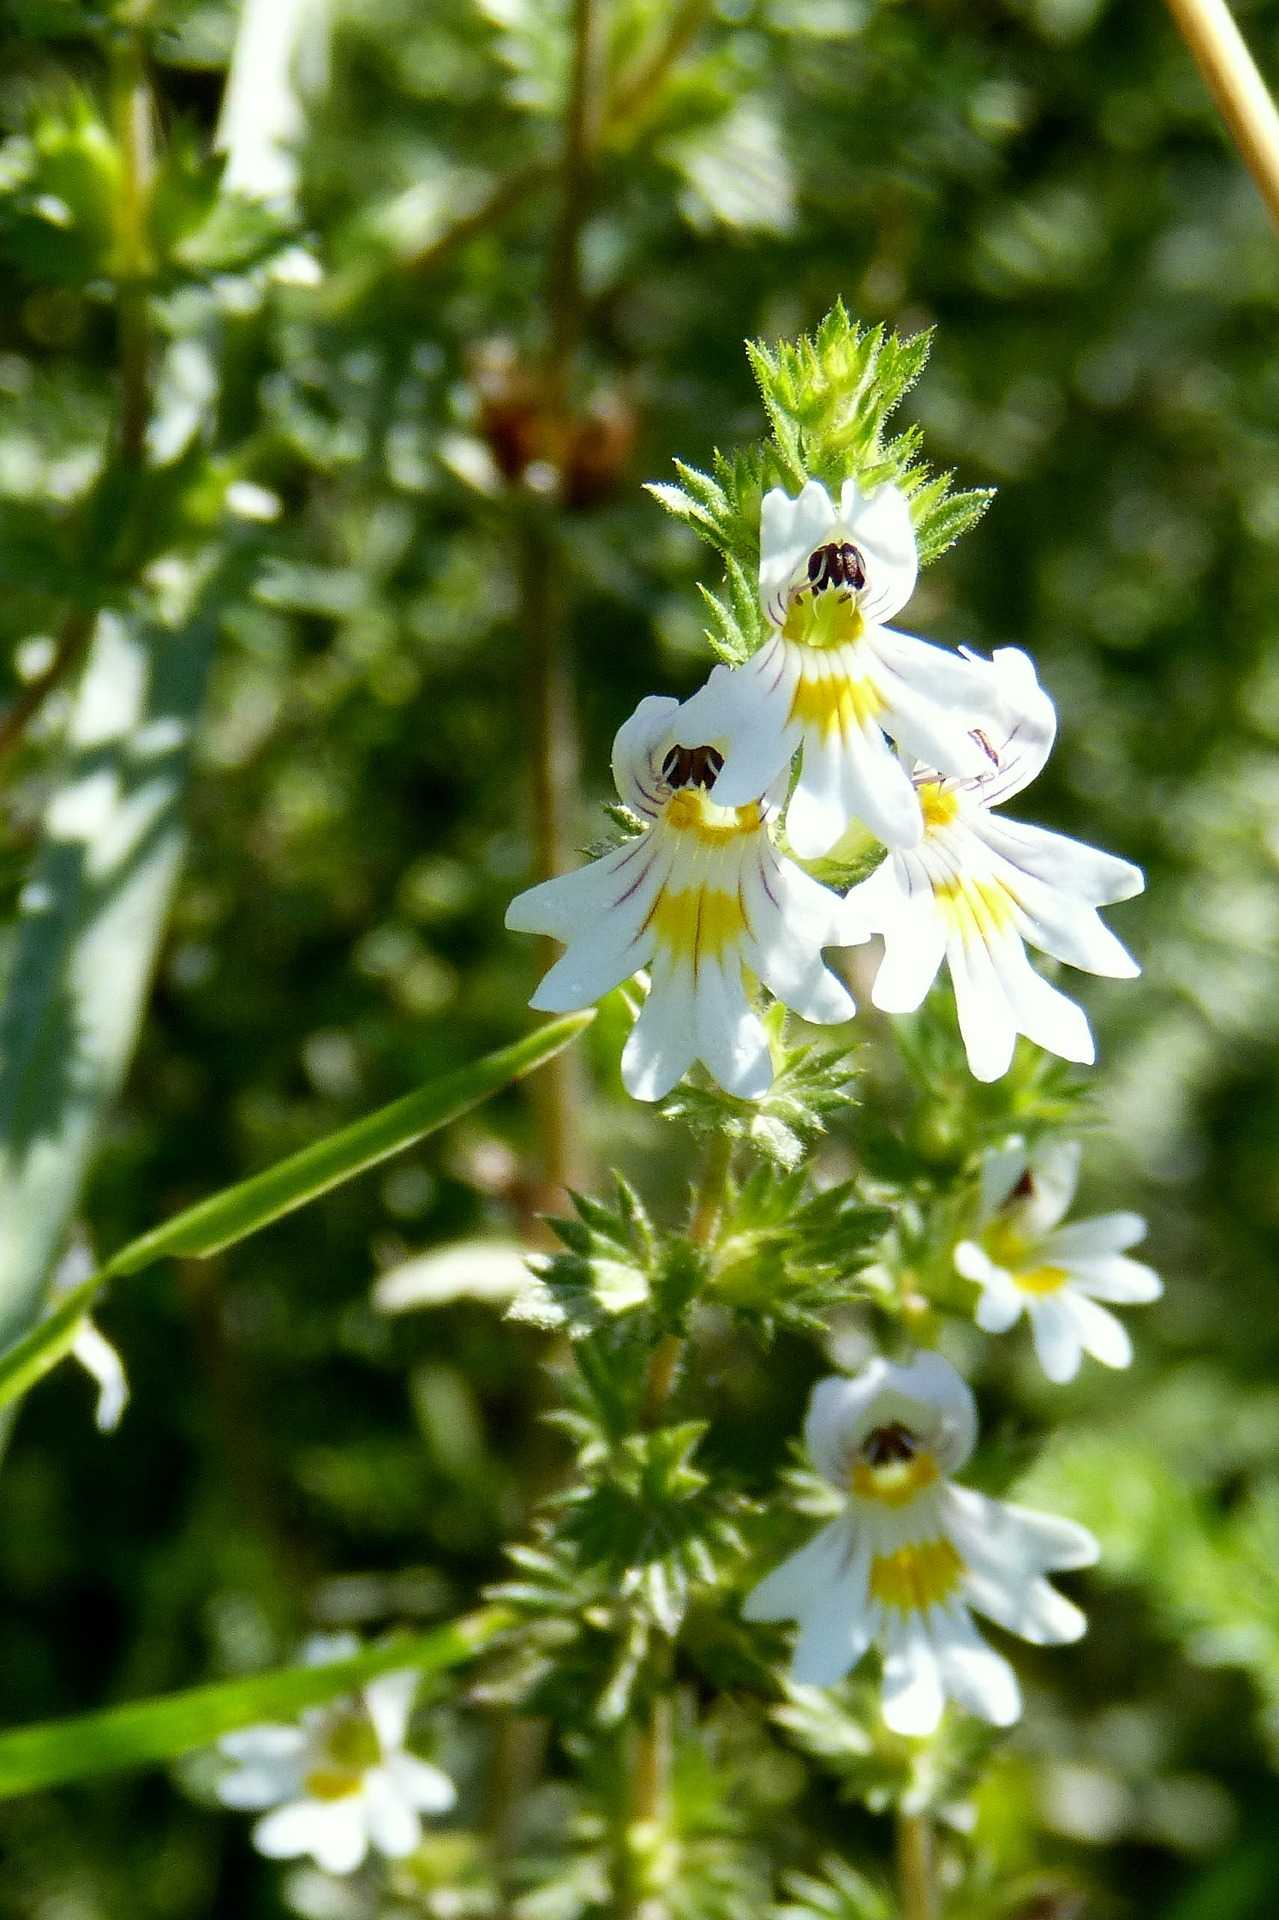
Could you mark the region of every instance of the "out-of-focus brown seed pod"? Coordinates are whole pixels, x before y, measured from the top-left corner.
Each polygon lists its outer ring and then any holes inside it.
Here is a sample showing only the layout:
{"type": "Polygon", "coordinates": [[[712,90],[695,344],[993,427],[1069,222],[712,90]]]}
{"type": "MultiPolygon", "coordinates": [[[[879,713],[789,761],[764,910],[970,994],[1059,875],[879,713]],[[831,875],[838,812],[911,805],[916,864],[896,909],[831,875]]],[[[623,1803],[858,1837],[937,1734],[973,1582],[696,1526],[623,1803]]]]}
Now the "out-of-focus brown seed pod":
{"type": "Polygon", "coordinates": [[[636,415],[629,401],[614,391],[594,395],[583,408],[559,412],[539,367],[521,359],[511,342],[487,342],[472,355],[471,378],[479,403],[479,428],[500,474],[513,486],[530,479],[532,468],[548,469],[559,477],[556,492],[566,510],[581,511],[598,505],[615,493],[627,469],[636,436],[636,415]]]}
{"type": "Polygon", "coordinates": [[[633,405],[621,395],[612,393],[600,396],[572,426],[563,477],[563,501],[568,510],[580,510],[600,504],[616,492],[627,470],[636,439],[637,419],[633,405]]]}

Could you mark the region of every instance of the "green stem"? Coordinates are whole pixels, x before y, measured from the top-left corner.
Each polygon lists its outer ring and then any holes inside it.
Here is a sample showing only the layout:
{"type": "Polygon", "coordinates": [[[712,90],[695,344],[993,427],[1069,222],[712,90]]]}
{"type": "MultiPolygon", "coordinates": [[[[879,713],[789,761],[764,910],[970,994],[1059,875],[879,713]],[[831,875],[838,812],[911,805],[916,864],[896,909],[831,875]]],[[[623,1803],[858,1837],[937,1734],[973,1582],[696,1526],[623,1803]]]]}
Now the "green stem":
{"type": "MultiPolygon", "coordinates": [[[[535,874],[542,881],[563,872],[569,863],[571,825],[578,811],[579,763],[571,677],[566,657],[566,613],[555,555],[553,532],[544,513],[529,515],[522,532],[521,623],[528,651],[528,699],[532,736],[531,770],[535,874]]],[[[585,1184],[587,1171],[583,1121],[584,1087],[581,1059],[561,1058],[551,1064],[537,1087],[542,1148],[542,1173],[546,1205],[563,1205],[563,1188],[585,1184]]],[[[558,956],[558,944],[547,940],[543,963],[549,967],[558,956]]]]}
{"type": "MultiPolygon", "coordinates": [[[[621,1848],[619,1910],[626,1920],[661,1920],[668,1908],[660,1894],[645,1887],[644,1862],[660,1844],[669,1796],[673,1709],[670,1689],[673,1647],[655,1679],[655,1690],[647,1721],[635,1737],[629,1772],[629,1799],[621,1848]]],[[[732,1138],[718,1133],[710,1142],[693,1201],[688,1236],[698,1247],[709,1247],[718,1232],[727,1196],[733,1156],[732,1138]]],[[[642,1423],[652,1429],[663,1415],[677,1382],[686,1344],[683,1334],[671,1330],[660,1339],[649,1360],[642,1423]]]]}
{"type": "Polygon", "coordinates": [[[901,1920],[936,1920],[937,1910],[931,1822],[926,1815],[900,1812],[897,1819],[896,1844],[900,1913],[901,1920]]]}

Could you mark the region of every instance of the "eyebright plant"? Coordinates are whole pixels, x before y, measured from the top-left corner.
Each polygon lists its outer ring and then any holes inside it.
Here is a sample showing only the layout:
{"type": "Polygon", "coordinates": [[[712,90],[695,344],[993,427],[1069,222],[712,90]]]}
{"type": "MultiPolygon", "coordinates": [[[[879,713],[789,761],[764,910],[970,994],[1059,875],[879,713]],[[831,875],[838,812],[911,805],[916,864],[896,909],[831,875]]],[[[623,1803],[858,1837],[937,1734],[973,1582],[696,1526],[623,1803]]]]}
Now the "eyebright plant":
{"type": "MultiPolygon", "coordinates": [[[[969,1791],[994,1735],[1022,1713],[1020,1678],[973,1617],[1037,1646],[1065,1646],[1085,1632],[1084,1613],[1047,1578],[1092,1566],[1098,1545],[1081,1526],[959,1482],[980,1460],[976,1401],[956,1362],[1025,1316],[1048,1379],[1071,1379],[1085,1351],[1114,1367],[1132,1358],[1127,1333],[1105,1306],[1155,1299],[1158,1277],[1126,1255],[1145,1227],[1127,1212],[1063,1225],[1078,1180],[1080,1087],[1017,1038],[1071,1063],[1094,1058],[1087,1016],[1032,964],[1027,947],[1087,972],[1126,977],[1138,970],[1096,911],[1141,890],[1136,867],[996,811],[1039,774],[1056,738],[1056,712],[1025,651],[951,652],[886,625],[908,604],[920,568],[977,519],[987,500],[923,469],[914,432],[888,437],[887,418],[923,364],[928,341],[859,330],[839,307],[810,340],[750,353],[773,432],[766,443],[651,491],[722,554],[724,581],[705,592],[717,665],[692,699],[646,696],[613,741],[614,835],[585,864],[516,895],[506,924],[563,945],[531,1004],[567,1014],[624,988],[631,1023],[619,1060],[625,1088],[703,1144],[704,1163],[683,1228],[656,1221],[628,1181],[550,1222],[560,1250],[535,1256],[509,1314],[562,1335],[575,1363],[553,1420],[574,1447],[575,1471],[545,1502],[496,1599],[509,1620],[471,1694],[473,1705],[547,1717],[577,1773],[578,1825],[533,1865],[529,1912],[734,1914],[766,1897],[752,1861],[769,1813],[752,1805],[741,1760],[724,1747],[727,1690],[756,1744],[780,1736],[877,1810],[896,1807],[906,1838],[969,1791]],[[815,1380],[797,1458],[740,1466],[708,1356],[727,1341],[763,1356],[782,1330],[815,1346],[815,1380]],[[854,965],[878,1011],[895,1014],[906,1094],[863,1101],[854,965]],[[787,1022],[841,1028],[832,1048],[787,1022]],[[933,988],[944,960],[952,994],[933,988]]],[[[445,1782],[402,1754],[403,1720],[383,1731],[369,1693],[304,1724],[235,1736],[223,1799],[267,1808],[257,1844],[343,1872],[373,1847],[393,1857],[420,1811],[446,1811],[445,1782]],[[383,1781],[415,1768],[395,1805],[383,1781]]],[[[886,1911],[851,1863],[812,1860],[802,1913],[886,1911]]],[[[952,1882],[969,1870],[957,1842],[952,1882]]]]}

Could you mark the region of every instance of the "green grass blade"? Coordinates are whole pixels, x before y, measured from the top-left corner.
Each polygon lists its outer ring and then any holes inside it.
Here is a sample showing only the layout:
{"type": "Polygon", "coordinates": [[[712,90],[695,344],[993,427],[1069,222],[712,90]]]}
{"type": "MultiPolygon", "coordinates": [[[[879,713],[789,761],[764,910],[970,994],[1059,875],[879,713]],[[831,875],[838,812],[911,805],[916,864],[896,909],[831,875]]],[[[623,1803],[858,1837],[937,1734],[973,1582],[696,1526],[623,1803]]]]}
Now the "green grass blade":
{"type": "Polygon", "coordinates": [[[15,1401],[56,1365],[71,1348],[81,1322],[108,1279],[135,1272],[166,1255],[205,1257],[231,1246],[331,1188],[441,1128],[512,1081],[535,1069],[571,1042],[594,1019],[593,1009],[548,1022],[517,1042],[425,1086],[251,1178],[200,1203],[126,1245],[106,1265],[65,1298],[54,1311],[0,1355],[0,1411],[15,1401]]]}
{"type": "Polygon", "coordinates": [[[539,1066],[572,1041],[593,1019],[593,1009],[547,1023],[516,1043],[425,1086],[258,1174],[200,1203],[125,1246],[103,1268],[103,1278],[135,1272],[160,1257],[174,1255],[203,1257],[220,1252],[340,1183],[441,1128],[512,1081],[539,1066]]]}
{"type": "Polygon", "coordinates": [[[304,1709],[348,1693],[381,1673],[410,1669],[432,1674],[461,1664],[478,1654],[511,1620],[503,1610],[490,1607],[426,1634],[393,1639],[346,1659],[321,1666],[292,1666],[245,1678],[211,1684],[154,1699],[18,1729],[0,1736],[0,1800],[110,1772],[165,1763],[191,1750],[207,1746],[231,1730],[265,1721],[291,1719],[304,1709]]]}

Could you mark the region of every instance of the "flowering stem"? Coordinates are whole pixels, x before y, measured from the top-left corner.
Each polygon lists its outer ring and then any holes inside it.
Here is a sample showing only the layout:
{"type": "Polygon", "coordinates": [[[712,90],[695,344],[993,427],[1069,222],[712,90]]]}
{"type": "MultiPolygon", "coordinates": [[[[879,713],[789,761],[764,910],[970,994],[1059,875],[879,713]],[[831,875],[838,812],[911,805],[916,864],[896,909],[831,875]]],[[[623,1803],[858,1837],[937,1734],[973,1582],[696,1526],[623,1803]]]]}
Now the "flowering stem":
{"type": "MultiPolygon", "coordinates": [[[[629,1802],[623,1849],[621,1880],[627,1891],[619,1906],[628,1920],[659,1920],[666,1907],[658,1895],[643,1890],[642,1861],[659,1846],[669,1787],[672,1739],[671,1658],[669,1653],[661,1660],[648,1720],[635,1739],[629,1777],[629,1802]]],[[[688,1237],[699,1247],[709,1246],[718,1229],[727,1193],[733,1153],[731,1137],[720,1132],[710,1142],[692,1208],[688,1237]]],[[[655,1347],[648,1367],[643,1414],[643,1425],[650,1429],[660,1420],[677,1381],[685,1344],[682,1334],[670,1330],[655,1347]]]]}
{"type": "Polygon", "coordinates": [[[1225,0],[1168,0],[1169,9],[1232,136],[1275,221],[1279,225],[1279,114],[1225,0]]]}
{"type": "MultiPolygon", "coordinates": [[[[695,1245],[703,1248],[709,1245],[717,1232],[726,1196],[733,1151],[731,1139],[723,1133],[714,1136],[708,1148],[702,1174],[695,1194],[689,1228],[689,1237],[695,1245]]],[[[664,1335],[654,1350],[649,1363],[644,1404],[644,1424],[651,1428],[660,1417],[674,1388],[685,1344],[682,1335],[672,1331],[664,1335]]]]}
{"type": "Polygon", "coordinates": [[[901,1920],[936,1920],[937,1911],[933,1865],[933,1840],[931,1823],[926,1815],[900,1812],[897,1820],[896,1845],[900,1910],[901,1920]]]}

